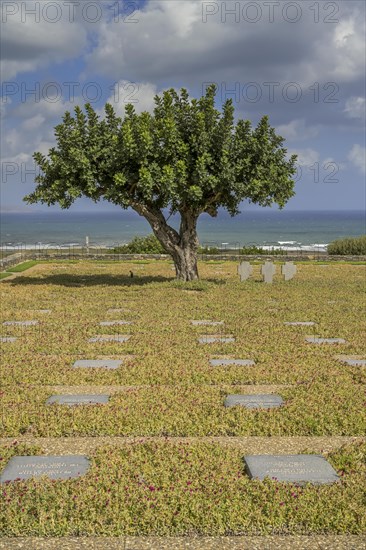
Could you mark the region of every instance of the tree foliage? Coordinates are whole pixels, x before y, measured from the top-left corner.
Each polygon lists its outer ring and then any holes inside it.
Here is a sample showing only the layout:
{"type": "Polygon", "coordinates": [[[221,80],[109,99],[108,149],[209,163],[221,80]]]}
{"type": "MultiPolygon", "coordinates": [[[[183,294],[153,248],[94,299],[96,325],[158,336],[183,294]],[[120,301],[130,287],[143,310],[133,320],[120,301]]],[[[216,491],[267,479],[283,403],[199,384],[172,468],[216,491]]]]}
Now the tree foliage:
{"type": "Polygon", "coordinates": [[[211,85],[200,99],[191,99],[184,88],[178,94],[173,88],[156,97],[154,113],[145,112],[137,114],[132,104],[126,105],[124,119],[119,118],[110,104],[105,105],[105,118],[99,117],[90,104],[85,105],[85,111],[76,106],[74,116],[66,111],[62,123],[55,127],[56,146],[46,155],[39,152],[33,156],[40,169],[36,190],[24,199],[29,203],[41,202],[50,205],[58,203],[62,208],[69,208],[77,198],[85,196],[96,202],[102,198],[125,209],[130,207],[146,218],[165,250],[172,255],[176,263],[180,260],[186,263],[188,250],[195,254],[199,245],[196,230],[198,216],[204,212],[216,217],[220,206],[235,216],[239,211],[240,203],[246,199],[263,207],[277,203],[281,209],[293,194],[296,155],[287,158],[282,139],[269,124],[268,117],[264,116],[254,129],[249,120],[234,120],[234,108],[230,99],[225,102],[221,112],[215,108],[216,87],[211,85]],[[165,211],[171,214],[180,213],[181,227],[178,231],[168,225],[165,211]]]}

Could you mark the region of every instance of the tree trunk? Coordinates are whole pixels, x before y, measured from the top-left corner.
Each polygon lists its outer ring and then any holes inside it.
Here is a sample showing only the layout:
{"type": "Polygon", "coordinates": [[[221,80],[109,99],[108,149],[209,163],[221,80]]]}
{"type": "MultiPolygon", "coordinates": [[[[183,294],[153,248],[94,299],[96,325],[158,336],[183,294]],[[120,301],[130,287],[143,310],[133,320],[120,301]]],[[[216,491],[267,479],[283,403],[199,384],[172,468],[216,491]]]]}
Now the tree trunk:
{"type": "Polygon", "coordinates": [[[179,233],[180,238],[178,247],[175,254],[172,255],[175,265],[176,273],[178,279],[184,281],[197,280],[199,277],[197,263],[197,252],[199,244],[196,226],[197,224],[198,215],[188,210],[183,210],[180,212],[181,216],[181,221],[179,233]]]}
{"type": "Polygon", "coordinates": [[[190,248],[186,248],[177,250],[175,254],[172,254],[173,260],[175,265],[176,275],[177,279],[184,281],[198,280],[199,276],[198,274],[197,259],[197,252],[190,248]]]}
{"type": "Polygon", "coordinates": [[[179,233],[174,229],[168,225],[161,211],[157,209],[136,203],[131,205],[135,211],[145,218],[149,223],[155,235],[167,253],[171,255],[174,261],[177,279],[184,281],[196,280],[199,278],[197,264],[197,253],[199,242],[196,227],[199,214],[188,210],[184,210],[180,211],[181,221],[179,233]]]}

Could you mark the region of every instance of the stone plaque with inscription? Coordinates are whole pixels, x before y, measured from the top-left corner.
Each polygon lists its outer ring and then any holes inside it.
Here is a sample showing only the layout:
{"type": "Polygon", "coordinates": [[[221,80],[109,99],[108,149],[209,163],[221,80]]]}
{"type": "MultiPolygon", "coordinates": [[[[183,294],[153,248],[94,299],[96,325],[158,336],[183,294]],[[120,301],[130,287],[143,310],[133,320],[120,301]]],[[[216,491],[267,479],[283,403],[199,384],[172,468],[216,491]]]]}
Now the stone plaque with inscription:
{"type": "Polygon", "coordinates": [[[99,323],[101,327],[102,326],[114,326],[127,325],[131,325],[132,323],[132,321],[120,320],[113,320],[111,321],[103,321],[99,323]]]}
{"type": "Polygon", "coordinates": [[[47,399],[46,404],[56,404],[72,406],[75,405],[103,404],[108,403],[109,399],[109,395],[101,394],[82,394],[72,395],[65,394],[61,395],[53,395],[47,399]]]}
{"type": "Polygon", "coordinates": [[[351,366],[366,366],[366,359],[361,359],[343,358],[345,359],[341,359],[341,361],[351,366]]]}
{"type": "Polygon", "coordinates": [[[89,468],[89,461],[86,456],[76,455],[64,455],[62,456],[16,456],[11,458],[0,477],[0,482],[3,483],[8,481],[25,480],[34,477],[39,477],[45,475],[51,479],[65,479],[77,477],[85,474],[89,468]]]}
{"type": "Polygon", "coordinates": [[[210,365],[213,366],[251,366],[255,365],[255,361],[248,359],[210,359],[210,365]]]}
{"type": "Polygon", "coordinates": [[[324,338],[312,336],[310,336],[305,338],[306,343],[321,344],[345,344],[346,342],[344,339],[340,338],[324,338]]]}
{"type": "Polygon", "coordinates": [[[3,322],[3,325],[8,326],[34,326],[38,324],[38,321],[36,320],[30,320],[28,321],[7,321],[3,322]]]}
{"type": "Polygon", "coordinates": [[[0,340],[0,342],[14,342],[18,339],[15,337],[1,337],[0,340]]]}
{"type": "Polygon", "coordinates": [[[203,325],[208,326],[212,326],[223,325],[223,321],[202,320],[201,320],[191,320],[191,324],[197,326],[203,325]]]}
{"type": "Polygon", "coordinates": [[[266,409],[280,407],[283,403],[282,396],[275,394],[251,394],[247,395],[237,394],[233,394],[227,396],[224,403],[225,407],[231,407],[239,405],[249,409],[264,408],[266,409]]]}
{"type": "Polygon", "coordinates": [[[294,322],[284,322],[284,325],[291,326],[311,326],[315,325],[315,322],[311,321],[298,321],[294,322]]]}
{"type": "Polygon", "coordinates": [[[89,343],[102,342],[125,342],[129,340],[131,336],[129,335],[98,335],[100,336],[93,337],[88,340],[89,343]]]}
{"type": "Polygon", "coordinates": [[[339,478],[336,472],[323,456],[317,455],[298,454],[300,455],[246,455],[244,459],[247,471],[250,477],[262,480],[267,477],[280,481],[298,483],[302,484],[306,483],[323,484],[337,482],[339,478]]]}
{"type": "Polygon", "coordinates": [[[235,342],[235,338],[230,336],[218,336],[204,335],[198,339],[198,342],[202,344],[215,343],[231,343],[235,342]]]}
{"type": "Polygon", "coordinates": [[[104,359],[102,360],[77,360],[73,365],[74,368],[98,368],[117,369],[123,364],[123,360],[116,360],[104,359]]]}

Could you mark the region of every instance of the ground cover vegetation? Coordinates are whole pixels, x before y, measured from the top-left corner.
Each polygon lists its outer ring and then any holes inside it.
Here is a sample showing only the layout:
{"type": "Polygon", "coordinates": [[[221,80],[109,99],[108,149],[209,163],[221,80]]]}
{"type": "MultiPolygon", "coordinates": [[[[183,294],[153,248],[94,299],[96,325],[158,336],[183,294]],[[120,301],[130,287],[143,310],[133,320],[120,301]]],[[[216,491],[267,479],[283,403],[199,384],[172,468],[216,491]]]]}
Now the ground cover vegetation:
{"type": "MultiPolygon", "coordinates": [[[[16,440],[24,437],[63,437],[108,435],[161,436],[161,441],[138,441],[119,448],[104,445],[90,454],[91,468],[81,479],[52,482],[46,479],[8,484],[1,487],[0,526],[2,535],[169,534],[361,533],[365,531],[365,444],[355,443],[333,452],[327,457],[342,478],[338,485],[300,487],[271,480],[263,482],[250,480],[243,468],[243,450],[211,442],[174,442],[166,436],[364,436],[366,367],[354,367],[341,363],[335,355],[365,356],[363,316],[365,265],[299,264],[297,276],[286,284],[279,275],[271,286],[260,283],[259,265],[255,266],[253,279],[239,283],[236,262],[200,262],[201,280],[184,283],[174,279],[174,267],[170,261],[126,262],[48,262],[1,284],[2,320],[39,320],[38,326],[1,326],[2,336],[17,336],[16,342],[2,342],[1,378],[2,426],[0,437],[16,440]],[[223,404],[226,394],[247,392],[280,394],[286,403],[279,409],[266,410],[226,409],[223,404]],[[52,393],[109,393],[109,404],[71,407],[44,404],[52,393]],[[125,363],[116,370],[71,368],[76,359],[121,358],[125,363]],[[211,367],[209,359],[222,357],[254,359],[255,366],[211,367]],[[196,341],[200,334],[234,334],[236,343],[202,345],[196,341]],[[304,342],[305,335],[344,338],[348,343],[337,346],[315,346],[304,342]],[[101,334],[132,334],[127,343],[89,343],[88,338],[101,334]],[[223,326],[192,326],[190,320],[207,319],[225,321],[223,326]],[[101,321],[123,319],[134,323],[126,326],[98,326],[101,321]],[[287,321],[315,321],[315,327],[285,327],[287,321]],[[120,312],[107,311],[122,307],[120,312]]],[[[2,442],[0,468],[15,454],[42,454],[43,450],[2,442]]]]}

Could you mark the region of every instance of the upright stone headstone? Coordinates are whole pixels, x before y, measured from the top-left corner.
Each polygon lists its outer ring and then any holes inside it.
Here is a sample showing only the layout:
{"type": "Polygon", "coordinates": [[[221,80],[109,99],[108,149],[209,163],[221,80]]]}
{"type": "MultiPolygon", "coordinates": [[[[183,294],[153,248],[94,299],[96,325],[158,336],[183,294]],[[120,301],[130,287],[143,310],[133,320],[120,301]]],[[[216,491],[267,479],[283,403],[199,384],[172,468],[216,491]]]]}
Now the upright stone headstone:
{"type": "Polygon", "coordinates": [[[265,283],[272,283],[273,281],[273,277],[276,272],[276,266],[270,261],[266,261],[263,265],[261,269],[261,274],[263,275],[263,279],[265,283]]]}
{"type": "Polygon", "coordinates": [[[302,484],[306,483],[323,484],[337,482],[339,478],[336,472],[326,459],[319,455],[314,455],[301,454],[297,455],[246,455],[244,459],[247,471],[250,477],[262,480],[268,477],[283,482],[288,482],[302,484]]]}
{"type": "Polygon", "coordinates": [[[253,272],[253,268],[250,264],[250,263],[246,261],[243,261],[239,264],[238,269],[238,273],[240,277],[240,281],[242,282],[246,280],[251,276],[253,272]]]}
{"type": "Polygon", "coordinates": [[[11,458],[0,477],[0,483],[18,480],[25,480],[34,477],[39,477],[45,475],[51,479],[66,479],[78,477],[85,474],[89,468],[89,461],[85,456],[75,455],[63,455],[59,456],[16,456],[11,458]]]}
{"type": "Polygon", "coordinates": [[[284,275],[284,280],[287,281],[292,279],[296,273],[297,271],[297,269],[296,265],[292,262],[285,262],[285,263],[282,267],[282,275],[284,275]]]}

